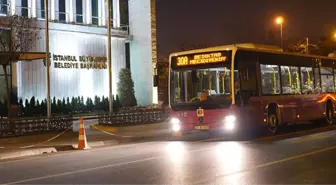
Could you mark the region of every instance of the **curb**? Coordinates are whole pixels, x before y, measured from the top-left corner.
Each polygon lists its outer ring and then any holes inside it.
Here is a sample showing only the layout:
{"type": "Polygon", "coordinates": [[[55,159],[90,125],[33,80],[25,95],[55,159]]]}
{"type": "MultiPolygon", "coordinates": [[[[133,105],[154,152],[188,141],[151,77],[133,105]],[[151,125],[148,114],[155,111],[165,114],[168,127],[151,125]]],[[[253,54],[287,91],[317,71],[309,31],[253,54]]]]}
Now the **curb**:
{"type": "Polygon", "coordinates": [[[47,148],[26,149],[17,151],[13,151],[4,153],[0,153],[0,160],[10,159],[15,158],[31,156],[44,154],[49,153],[53,153],[57,152],[56,148],[54,147],[49,147],[47,148]]]}
{"type": "MultiPolygon", "coordinates": [[[[62,145],[49,147],[41,148],[35,148],[15,150],[8,150],[5,152],[0,152],[0,161],[3,160],[16,158],[32,156],[44,154],[60,152],[64,151],[77,150],[78,146],[78,144],[72,144],[74,145],[68,144],[70,145],[62,145]]],[[[150,141],[156,140],[158,138],[166,137],[167,135],[163,133],[156,135],[149,135],[130,137],[114,139],[109,140],[99,141],[88,142],[88,149],[92,148],[108,146],[115,146],[125,144],[136,143],[150,141]]],[[[90,129],[97,130],[91,125],[90,124],[90,129]]],[[[113,129],[107,129],[110,131],[116,129],[113,127],[109,127],[113,129]]]]}
{"type": "MultiPolygon", "coordinates": [[[[60,152],[64,151],[77,150],[78,146],[78,144],[73,144],[75,145],[63,145],[51,147],[39,148],[24,149],[14,150],[8,150],[5,152],[0,152],[0,161],[3,160],[13,159],[16,158],[33,156],[45,154],[60,152]]],[[[99,147],[107,146],[111,146],[118,145],[122,143],[117,140],[107,140],[105,141],[88,142],[88,149],[99,147]]],[[[128,143],[130,142],[125,142],[128,143]]]]}

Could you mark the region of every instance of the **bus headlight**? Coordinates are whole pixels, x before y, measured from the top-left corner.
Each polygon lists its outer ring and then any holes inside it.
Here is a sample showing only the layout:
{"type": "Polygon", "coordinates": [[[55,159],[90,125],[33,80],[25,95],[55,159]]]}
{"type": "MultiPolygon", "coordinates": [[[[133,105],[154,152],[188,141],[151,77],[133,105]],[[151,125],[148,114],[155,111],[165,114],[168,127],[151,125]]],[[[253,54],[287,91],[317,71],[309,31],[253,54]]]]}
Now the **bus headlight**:
{"type": "Polygon", "coordinates": [[[180,124],[173,124],[172,129],[174,129],[172,130],[176,132],[180,131],[181,127],[180,129],[180,124]]]}
{"type": "Polygon", "coordinates": [[[171,121],[173,124],[179,124],[180,122],[180,120],[176,118],[172,118],[171,121]]]}
{"type": "Polygon", "coordinates": [[[235,127],[236,121],[236,117],[232,115],[228,116],[226,116],[224,122],[225,129],[229,130],[233,130],[235,127]]]}
{"type": "Polygon", "coordinates": [[[172,118],[171,120],[172,124],[172,129],[175,133],[176,132],[180,131],[181,127],[180,124],[180,120],[176,118],[172,118]]]}

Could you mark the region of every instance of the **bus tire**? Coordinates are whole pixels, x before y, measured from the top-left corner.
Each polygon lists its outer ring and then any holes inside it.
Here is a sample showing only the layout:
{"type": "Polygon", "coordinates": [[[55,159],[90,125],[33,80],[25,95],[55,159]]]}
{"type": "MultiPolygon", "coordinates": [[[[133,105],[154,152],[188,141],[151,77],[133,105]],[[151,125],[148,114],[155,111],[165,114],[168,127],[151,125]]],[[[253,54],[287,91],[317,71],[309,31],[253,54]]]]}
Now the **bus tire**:
{"type": "Polygon", "coordinates": [[[333,112],[333,106],[331,102],[332,101],[328,101],[326,105],[326,109],[324,110],[326,110],[324,122],[325,123],[331,125],[329,124],[333,124],[334,119],[333,112]]]}
{"type": "Polygon", "coordinates": [[[271,106],[270,108],[269,106],[267,121],[267,125],[270,132],[274,135],[278,133],[280,124],[279,123],[279,118],[277,112],[277,107],[275,106],[271,106]]]}

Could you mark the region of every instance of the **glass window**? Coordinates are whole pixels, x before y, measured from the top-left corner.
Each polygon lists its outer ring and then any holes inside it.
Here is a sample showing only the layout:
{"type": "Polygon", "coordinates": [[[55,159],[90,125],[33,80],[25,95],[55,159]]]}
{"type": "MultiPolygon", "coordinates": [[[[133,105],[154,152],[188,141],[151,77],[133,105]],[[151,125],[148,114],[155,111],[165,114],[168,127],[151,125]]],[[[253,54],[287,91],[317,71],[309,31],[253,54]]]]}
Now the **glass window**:
{"type": "MultiPolygon", "coordinates": [[[[3,67],[4,66],[0,65],[0,75],[4,75],[4,72],[3,67]]],[[[11,74],[10,71],[10,66],[8,65],[6,69],[7,69],[7,74],[10,75],[11,74]]]]}
{"type": "Polygon", "coordinates": [[[5,77],[4,76],[0,76],[0,100],[4,100],[5,95],[6,97],[5,84],[5,77]]]}
{"type": "Polygon", "coordinates": [[[284,94],[301,94],[300,82],[299,73],[299,69],[298,67],[288,66],[281,66],[282,92],[284,94]]]}
{"type": "Polygon", "coordinates": [[[321,75],[326,74],[333,74],[333,69],[331,68],[323,68],[322,66],[321,71],[321,75]]]}
{"type": "Polygon", "coordinates": [[[174,72],[174,77],[175,97],[174,101],[179,102],[187,102],[192,101],[196,99],[200,99],[203,92],[206,91],[211,95],[222,94],[230,94],[231,90],[230,75],[230,70],[226,68],[222,69],[218,68],[213,68],[209,69],[203,69],[193,70],[181,72],[174,72]]]}
{"type": "Polygon", "coordinates": [[[45,7],[44,2],[44,0],[41,0],[40,2],[40,6],[41,5],[39,10],[38,11],[38,12],[40,16],[39,17],[43,19],[45,19],[45,14],[44,7],[45,9],[44,5],[45,7]]]}
{"type": "Polygon", "coordinates": [[[25,17],[28,17],[28,0],[21,0],[21,15],[25,17]]]}
{"type": "Polygon", "coordinates": [[[65,2],[66,4],[65,0],[59,0],[59,11],[58,13],[59,17],[59,21],[66,21],[66,6],[65,2]]]}
{"type": "Polygon", "coordinates": [[[331,75],[321,75],[322,88],[322,92],[334,92],[334,81],[333,77],[335,76],[331,75]]]}
{"type": "Polygon", "coordinates": [[[318,68],[314,68],[314,76],[315,86],[314,93],[319,93],[323,90],[321,90],[320,79],[320,69],[318,68]]]}
{"type": "Polygon", "coordinates": [[[76,0],[76,22],[79,23],[83,23],[83,0],[76,0]]]}
{"type": "MultiPolygon", "coordinates": [[[[0,100],[5,100],[6,98],[6,89],[5,78],[4,76],[0,76],[0,100]]],[[[8,77],[9,83],[9,87],[11,87],[11,79],[12,78],[8,77]]]]}
{"type": "Polygon", "coordinates": [[[231,71],[226,68],[225,67],[223,71],[218,71],[217,76],[218,74],[219,82],[219,93],[224,94],[230,94],[231,92],[230,72],[231,71]]]}
{"type": "Polygon", "coordinates": [[[191,106],[205,106],[216,107],[231,104],[231,94],[230,69],[225,67],[220,67],[216,68],[198,69],[193,70],[175,71],[172,73],[173,77],[171,85],[172,104],[179,105],[183,104],[187,104],[191,106]]]}
{"type": "Polygon", "coordinates": [[[92,24],[97,25],[99,24],[98,9],[98,0],[93,0],[91,1],[92,3],[92,24]]]}
{"type": "Polygon", "coordinates": [[[261,70],[262,88],[262,93],[267,95],[268,94],[272,95],[275,94],[280,94],[280,82],[279,67],[276,65],[265,65],[261,64],[260,66],[261,70]]]}
{"type": "Polygon", "coordinates": [[[302,92],[306,94],[310,94],[314,92],[314,87],[313,82],[314,78],[313,73],[313,68],[311,67],[302,67],[300,68],[301,72],[301,80],[302,88],[302,92]]]}
{"type": "Polygon", "coordinates": [[[122,25],[129,25],[129,14],[128,1],[126,0],[120,0],[120,21],[122,25]]]}
{"type": "Polygon", "coordinates": [[[7,15],[9,6],[8,1],[9,0],[0,0],[0,14],[5,15],[7,15]]]}

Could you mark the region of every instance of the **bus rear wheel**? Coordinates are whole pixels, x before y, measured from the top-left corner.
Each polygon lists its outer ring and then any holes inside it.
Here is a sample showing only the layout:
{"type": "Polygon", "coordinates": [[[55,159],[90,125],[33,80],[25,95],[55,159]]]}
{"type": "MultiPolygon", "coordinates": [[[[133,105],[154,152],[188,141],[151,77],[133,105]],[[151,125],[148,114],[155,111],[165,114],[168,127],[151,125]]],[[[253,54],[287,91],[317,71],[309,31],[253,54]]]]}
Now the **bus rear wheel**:
{"type": "Polygon", "coordinates": [[[331,102],[328,102],[326,106],[325,121],[323,121],[327,124],[333,124],[334,119],[333,112],[333,107],[331,102]]]}
{"type": "Polygon", "coordinates": [[[279,128],[279,120],[277,115],[276,112],[270,112],[268,115],[268,128],[273,135],[275,135],[277,132],[279,128]]]}

